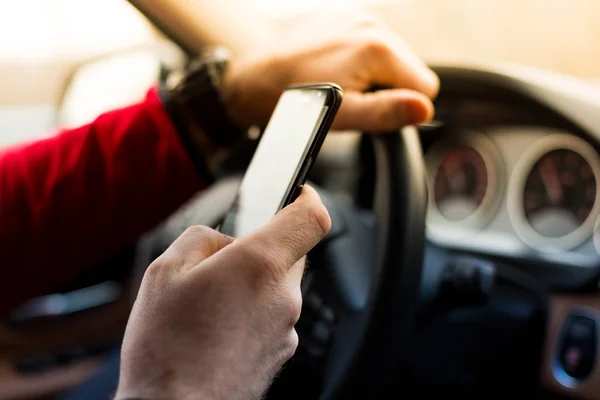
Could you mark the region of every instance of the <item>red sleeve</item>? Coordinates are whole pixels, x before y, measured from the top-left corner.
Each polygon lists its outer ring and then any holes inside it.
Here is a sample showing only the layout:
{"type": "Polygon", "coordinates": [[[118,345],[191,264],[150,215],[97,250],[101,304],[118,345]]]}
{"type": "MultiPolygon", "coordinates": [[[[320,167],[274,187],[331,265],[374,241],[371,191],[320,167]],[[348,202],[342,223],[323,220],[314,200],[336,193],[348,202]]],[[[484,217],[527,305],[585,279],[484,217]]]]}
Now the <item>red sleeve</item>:
{"type": "Polygon", "coordinates": [[[0,264],[2,271],[0,282],[0,316],[25,299],[55,290],[58,285],[67,283],[81,273],[83,268],[90,267],[135,241],[138,236],[161,221],[203,186],[155,90],[151,90],[142,103],[101,115],[92,123],[76,129],[62,131],[59,135],[33,143],[7,149],[0,153],[0,264]]]}

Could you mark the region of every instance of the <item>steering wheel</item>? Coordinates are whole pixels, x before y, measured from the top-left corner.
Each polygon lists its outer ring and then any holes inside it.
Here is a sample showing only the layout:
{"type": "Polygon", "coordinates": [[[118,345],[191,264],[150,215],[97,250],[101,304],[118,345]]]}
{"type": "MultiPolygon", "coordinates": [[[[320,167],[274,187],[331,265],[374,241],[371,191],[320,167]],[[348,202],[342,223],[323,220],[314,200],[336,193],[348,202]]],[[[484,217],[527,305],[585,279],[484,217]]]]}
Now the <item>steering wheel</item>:
{"type": "MultiPolygon", "coordinates": [[[[408,343],[418,302],[425,238],[425,223],[427,195],[421,145],[415,128],[409,127],[395,133],[363,136],[372,146],[374,157],[375,184],[372,210],[364,210],[335,200],[326,191],[317,188],[330,213],[333,224],[332,230],[309,255],[310,265],[303,283],[304,304],[302,314],[296,328],[300,338],[299,348],[290,365],[277,380],[271,394],[275,397],[294,398],[298,392],[293,386],[276,383],[293,381],[306,383],[306,370],[319,378],[315,396],[323,399],[340,398],[371,398],[381,396],[398,375],[408,343]]],[[[216,225],[228,210],[239,184],[239,177],[233,177],[218,182],[194,198],[156,230],[140,240],[136,250],[136,276],[139,283],[147,266],[159,255],[190,225],[216,225]]]]}

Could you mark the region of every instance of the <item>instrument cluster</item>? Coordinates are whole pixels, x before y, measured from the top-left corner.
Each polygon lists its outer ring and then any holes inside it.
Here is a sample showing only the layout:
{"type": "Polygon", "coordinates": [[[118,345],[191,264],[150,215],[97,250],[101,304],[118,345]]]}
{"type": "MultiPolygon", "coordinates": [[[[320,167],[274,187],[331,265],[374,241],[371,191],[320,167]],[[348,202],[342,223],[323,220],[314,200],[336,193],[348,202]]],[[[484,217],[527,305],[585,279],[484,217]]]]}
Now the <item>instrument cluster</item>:
{"type": "Polygon", "coordinates": [[[486,133],[467,128],[454,135],[441,137],[426,151],[429,196],[428,229],[430,236],[458,242],[483,244],[483,236],[505,237],[512,234],[532,250],[544,253],[566,252],[590,242],[595,243],[600,251],[600,235],[593,235],[600,222],[600,158],[595,148],[582,138],[565,132],[514,128],[492,130],[486,133]]]}

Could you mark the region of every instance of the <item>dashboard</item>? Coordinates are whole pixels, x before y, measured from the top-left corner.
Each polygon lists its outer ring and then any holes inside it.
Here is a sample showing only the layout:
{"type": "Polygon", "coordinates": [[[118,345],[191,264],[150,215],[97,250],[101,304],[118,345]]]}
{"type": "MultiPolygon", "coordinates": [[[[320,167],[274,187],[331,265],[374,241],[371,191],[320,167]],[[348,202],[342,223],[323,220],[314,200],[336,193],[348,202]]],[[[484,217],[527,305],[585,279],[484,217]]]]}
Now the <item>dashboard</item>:
{"type": "MultiPolygon", "coordinates": [[[[532,364],[534,369],[540,367],[539,376],[542,387],[550,393],[598,400],[600,387],[599,347],[600,296],[598,292],[600,274],[600,94],[584,82],[523,68],[504,66],[480,68],[445,67],[435,69],[443,83],[436,104],[436,116],[432,123],[419,127],[425,161],[428,193],[427,240],[422,287],[433,294],[449,261],[454,259],[490,263],[503,271],[505,282],[512,280],[518,288],[527,288],[539,298],[539,310],[547,310],[538,326],[544,326],[541,360],[532,364]],[[584,331],[584,342],[572,341],[584,331]]],[[[532,334],[533,325],[525,327],[505,344],[500,338],[510,324],[505,320],[492,328],[480,322],[495,320],[490,316],[498,310],[502,294],[487,299],[488,315],[472,321],[458,311],[454,315],[441,317],[438,342],[456,330],[455,347],[459,347],[460,339],[474,333],[462,346],[473,351],[461,351],[449,366],[462,365],[467,354],[481,354],[485,358],[500,348],[495,357],[501,357],[518,347],[519,339],[532,333],[531,342],[523,344],[513,356],[521,364],[526,362],[528,349],[534,349],[542,339],[532,334]],[[485,338],[469,330],[466,326],[478,326],[477,332],[487,331],[485,338]],[[472,349],[470,342],[482,341],[472,349]]],[[[505,296],[506,308],[496,316],[498,322],[518,309],[518,290],[514,294],[505,296]]],[[[419,347],[421,352],[436,343],[432,340],[419,347]]],[[[444,350],[438,349],[431,353],[439,360],[444,350]]],[[[425,337],[429,333],[425,327],[418,337],[425,337]]],[[[514,362],[504,372],[515,368],[514,362]]]]}
{"type": "Polygon", "coordinates": [[[436,141],[426,153],[427,179],[429,193],[428,232],[431,240],[455,247],[478,249],[499,253],[527,254],[592,267],[596,266],[599,256],[600,237],[594,234],[600,212],[600,158],[595,148],[587,140],[563,130],[542,126],[497,125],[477,128],[465,127],[436,141]]]}
{"type": "Polygon", "coordinates": [[[593,270],[600,266],[600,169],[600,154],[596,134],[567,118],[550,105],[515,93],[508,87],[490,97],[484,89],[471,86],[471,93],[463,88],[458,96],[451,88],[441,94],[436,106],[436,118],[430,124],[420,127],[425,155],[429,201],[427,224],[428,241],[442,247],[552,265],[563,270],[568,267],[593,270]]]}

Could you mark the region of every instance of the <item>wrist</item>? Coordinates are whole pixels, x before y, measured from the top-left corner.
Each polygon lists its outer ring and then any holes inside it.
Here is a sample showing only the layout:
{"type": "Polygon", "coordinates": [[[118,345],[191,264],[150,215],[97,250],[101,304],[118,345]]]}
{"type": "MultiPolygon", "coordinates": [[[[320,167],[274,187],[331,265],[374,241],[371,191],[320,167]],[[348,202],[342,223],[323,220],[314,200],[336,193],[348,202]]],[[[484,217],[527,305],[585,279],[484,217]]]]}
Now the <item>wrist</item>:
{"type": "Polygon", "coordinates": [[[168,109],[183,142],[203,179],[210,184],[220,173],[221,165],[234,151],[245,143],[247,138],[244,114],[244,106],[238,107],[237,99],[240,92],[240,84],[236,74],[230,74],[229,52],[221,47],[208,51],[192,62],[174,86],[167,91],[168,109]]]}
{"type": "Polygon", "coordinates": [[[276,73],[282,69],[278,66],[282,63],[280,59],[274,56],[263,56],[259,58],[238,61],[231,64],[223,76],[221,94],[229,116],[239,127],[246,130],[253,125],[262,127],[266,125],[278,99],[285,87],[285,78],[276,73]]]}

